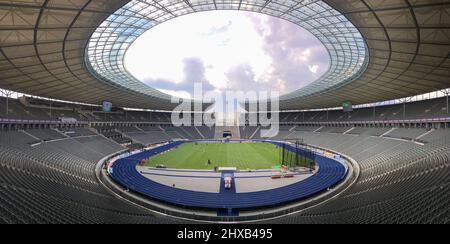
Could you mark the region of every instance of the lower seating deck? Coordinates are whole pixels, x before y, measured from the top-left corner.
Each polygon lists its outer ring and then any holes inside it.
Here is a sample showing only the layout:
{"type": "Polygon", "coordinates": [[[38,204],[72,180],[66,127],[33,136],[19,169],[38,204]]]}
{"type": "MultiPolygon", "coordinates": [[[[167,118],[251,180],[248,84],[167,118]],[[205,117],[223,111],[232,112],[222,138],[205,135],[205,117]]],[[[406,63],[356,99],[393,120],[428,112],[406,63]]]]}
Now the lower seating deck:
{"type": "MultiPolygon", "coordinates": [[[[361,168],[361,178],[342,195],[318,207],[280,219],[269,221],[271,223],[450,223],[448,208],[450,204],[448,194],[450,187],[450,154],[450,129],[439,129],[423,135],[420,139],[425,144],[417,144],[411,141],[396,140],[381,136],[393,128],[356,128],[348,134],[326,133],[314,133],[318,128],[303,129],[296,126],[287,137],[279,139],[295,139],[302,138],[306,143],[331,149],[347,155],[357,160],[361,168]]],[[[167,217],[162,218],[125,203],[111,196],[98,182],[94,174],[95,160],[101,157],[123,149],[120,145],[99,135],[85,138],[61,138],[65,140],[75,140],[79,143],[63,144],[57,146],[56,142],[47,143],[36,147],[31,146],[36,142],[36,138],[19,131],[0,132],[0,223],[169,223],[186,222],[167,217]],[[96,153],[85,155],[74,149],[75,145],[87,147],[96,153]]],[[[414,131],[412,136],[418,135],[414,131]]]]}

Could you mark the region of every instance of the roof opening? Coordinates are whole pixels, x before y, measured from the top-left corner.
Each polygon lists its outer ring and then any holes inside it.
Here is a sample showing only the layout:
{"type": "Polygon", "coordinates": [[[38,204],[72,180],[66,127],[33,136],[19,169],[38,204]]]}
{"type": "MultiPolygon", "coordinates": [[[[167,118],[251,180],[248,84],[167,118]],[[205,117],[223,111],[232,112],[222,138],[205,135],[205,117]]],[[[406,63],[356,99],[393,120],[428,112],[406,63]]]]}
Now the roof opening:
{"type": "Polygon", "coordinates": [[[326,48],[314,35],[299,26],[288,21],[262,14],[240,11],[211,11],[191,14],[173,19],[152,28],[139,37],[128,50],[125,57],[125,66],[130,73],[145,84],[167,94],[190,99],[193,95],[194,83],[203,83],[203,92],[212,91],[220,92],[231,91],[277,91],[281,94],[286,94],[304,87],[310,84],[319,78],[329,69],[330,57],[326,48]]]}

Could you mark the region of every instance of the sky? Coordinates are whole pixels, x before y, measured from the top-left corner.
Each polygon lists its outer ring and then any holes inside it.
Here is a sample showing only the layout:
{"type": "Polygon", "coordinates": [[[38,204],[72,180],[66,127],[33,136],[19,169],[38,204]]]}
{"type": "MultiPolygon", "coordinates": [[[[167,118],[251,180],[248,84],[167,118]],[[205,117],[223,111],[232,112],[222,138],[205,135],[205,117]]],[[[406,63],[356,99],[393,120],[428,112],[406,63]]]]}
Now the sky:
{"type": "Polygon", "coordinates": [[[229,91],[277,91],[281,94],[287,94],[303,87],[320,78],[329,68],[329,56],[327,51],[320,41],[307,31],[296,25],[280,19],[261,14],[233,11],[215,11],[192,14],[170,20],[155,27],[143,34],[129,49],[125,58],[125,64],[128,71],[137,78],[146,84],[168,94],[184,98],[192,98],[194,82],[202,82],[204,91],[224,92],[229,91]]]}

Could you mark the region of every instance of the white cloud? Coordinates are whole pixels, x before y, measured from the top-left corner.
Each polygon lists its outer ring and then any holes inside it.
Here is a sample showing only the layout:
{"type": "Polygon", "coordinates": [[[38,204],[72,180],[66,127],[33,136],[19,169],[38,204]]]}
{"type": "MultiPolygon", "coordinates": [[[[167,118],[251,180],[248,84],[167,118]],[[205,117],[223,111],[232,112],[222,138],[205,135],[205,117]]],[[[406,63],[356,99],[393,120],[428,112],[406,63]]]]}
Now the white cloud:
{"type": "Polygon", "coordinates": [[[312,74],[313,72],[315,75],[318,71],[320,67],[318,66],[320,65],[309,65],[308,67],[312,74]]]}
{"type": "Polygon", "coordinates": [[[302,50],[299,56],[299,60],[303,62],[308,62],[310,60],[311,54],[311,50],[309,49],[307,49],[303,51],[302,50]]]}

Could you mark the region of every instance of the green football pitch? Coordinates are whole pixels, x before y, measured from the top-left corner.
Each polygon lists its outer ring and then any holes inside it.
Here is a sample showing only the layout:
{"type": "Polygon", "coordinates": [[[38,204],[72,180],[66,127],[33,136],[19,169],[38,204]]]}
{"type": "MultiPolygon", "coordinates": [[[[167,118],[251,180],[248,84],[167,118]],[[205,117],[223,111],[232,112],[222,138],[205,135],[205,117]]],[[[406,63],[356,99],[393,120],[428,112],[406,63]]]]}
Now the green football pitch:
{"type": "Polygon", "coordinates": [[[175,169],[213,169],[216,167],[236,167],[241,170],[250,169],[254,170],[265,169],[270,169],[280,165],[280,150],[274,145],[270,143],[198,143],[190,142],[185,143],[174,149],[152,157],[147,160],[146,167],[155,167],[158,165],[163,165],[168,168],[175,169]],[[210,166],[207,161],[211,162],[210,166]]]}

